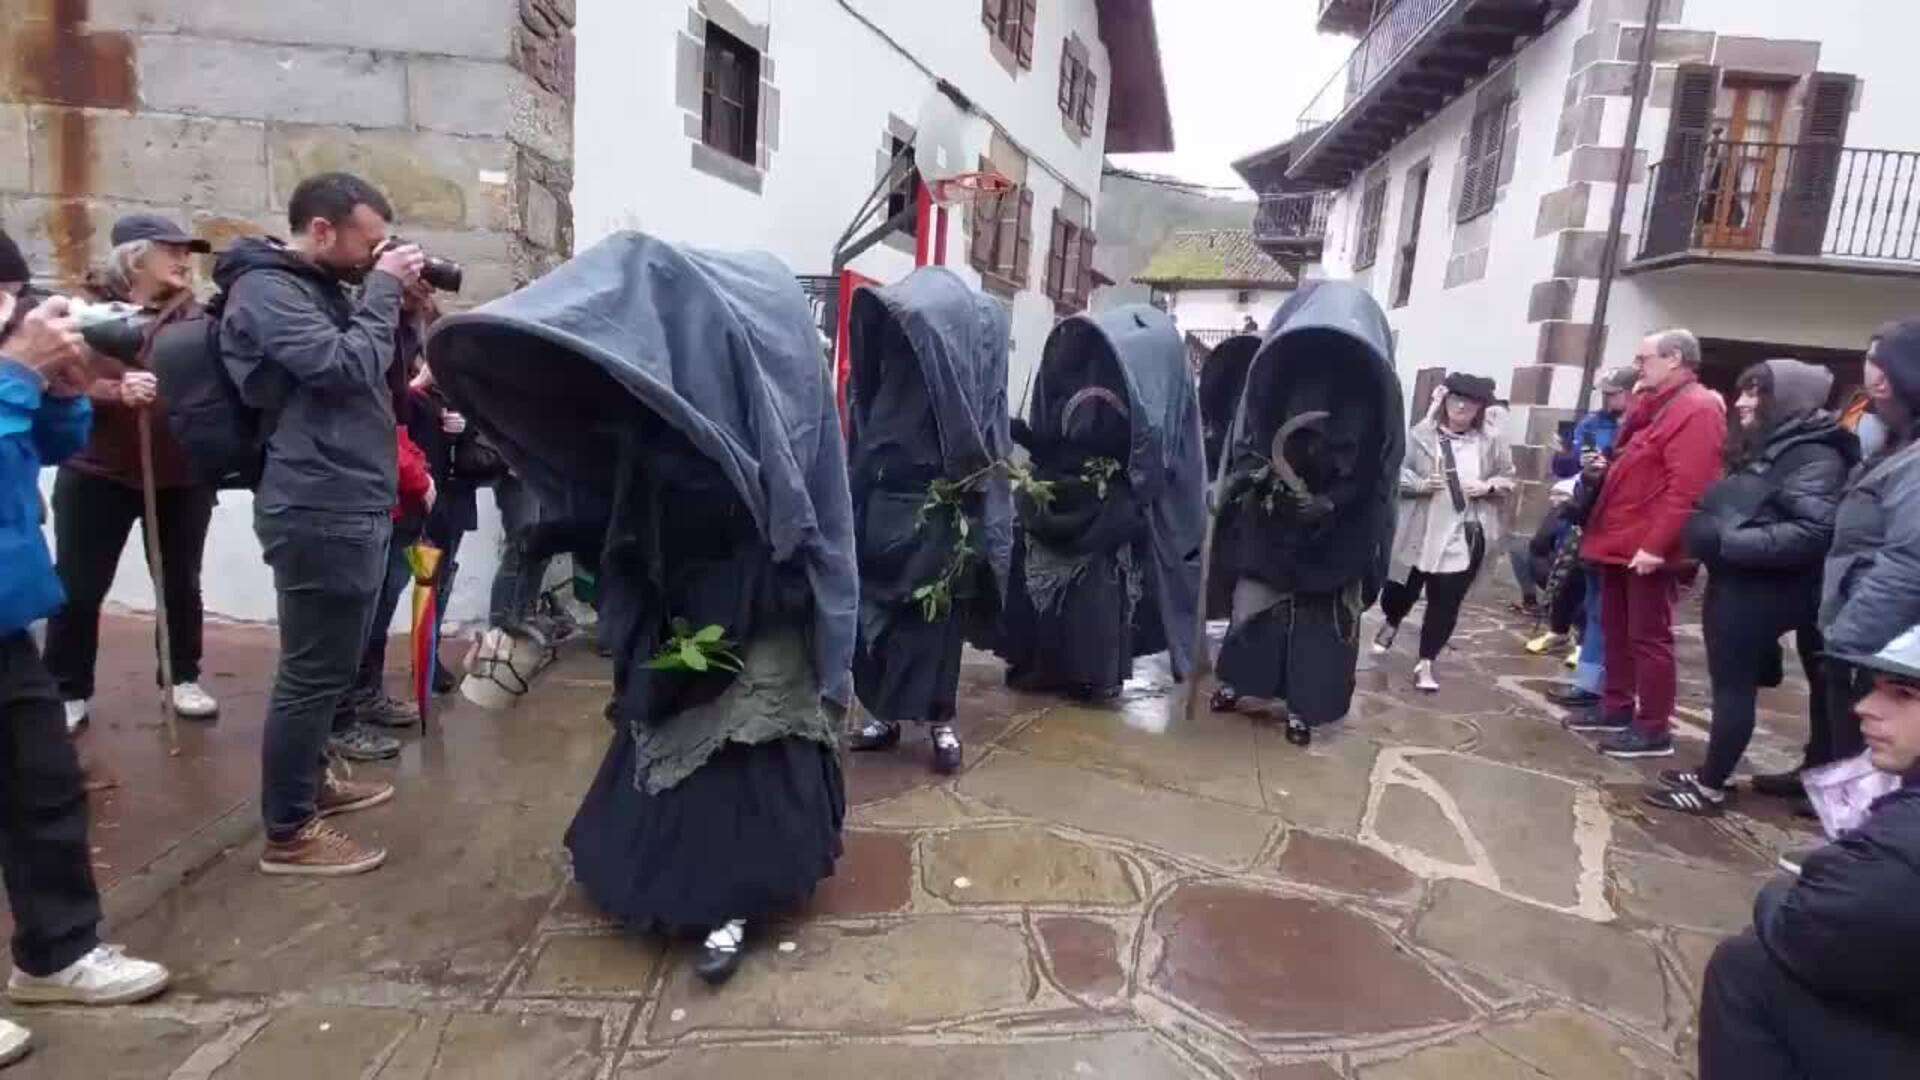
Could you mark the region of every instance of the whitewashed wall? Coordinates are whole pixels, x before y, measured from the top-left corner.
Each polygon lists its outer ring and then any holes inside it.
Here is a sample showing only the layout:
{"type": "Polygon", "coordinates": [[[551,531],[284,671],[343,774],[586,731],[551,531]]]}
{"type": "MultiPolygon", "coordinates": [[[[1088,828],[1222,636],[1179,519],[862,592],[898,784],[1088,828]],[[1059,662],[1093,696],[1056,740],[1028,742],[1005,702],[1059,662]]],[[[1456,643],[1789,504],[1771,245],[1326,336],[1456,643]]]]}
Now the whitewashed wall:
{"type": "Polygon", "coordinates": [[[1253,290],[1243,294],[1242,290],[1224,289],[1183,289],[1170,294],[1169,313],[1183,332],[1202,330],[1238,330],[1246,317],[1251,316],[1263,330],[1273,314],[1289,294],[1289,290],[1253,290]]]}
{"type": "MultiPolygon", "coordinates": [[[[1053,304],[1041,294],[1052,211],[1061,204],[1062,181],[1040,165],[1047,162],[1091,202],[1099,196],[1107,95],[1112,79],[1093,0],[1065,0],[1040,4],[1033,67],[1012,77],[992,55],[978,4],[927,0],[761,0],[758,8],[771,14],[770,55],[780,96],[779,142],[758,195],[689,168],[682,113],[674,99],[673,39],[687,24],[691,0],[580,0],[574,208],[578,244],[582,247],[620,228],[638,228],[669,239],[717,247],[755,247],[773,252],[802,274],[827,274],[834,245],[875,181],[875,156],[891,115],[912,125],[934,79],[853,16],[863,15],[935,74],[957,86],[1029,153],[1035,202],[1030,284],[1013,301],[1013,386],[1024,386],[1054,319],[1053,304]],[[1089,46],[1101,96],[1093,134],[1077,146],[1063,130],[1057,98],[1061,46],[1070,30],[1089,46]]],[[[852,269],[885,281],[911,271],[912,256],[883,246],[856,260],[852,269]]],[[[972,280],[962,212],[955,210],[949,240],[949,265],[972,280]]]]}

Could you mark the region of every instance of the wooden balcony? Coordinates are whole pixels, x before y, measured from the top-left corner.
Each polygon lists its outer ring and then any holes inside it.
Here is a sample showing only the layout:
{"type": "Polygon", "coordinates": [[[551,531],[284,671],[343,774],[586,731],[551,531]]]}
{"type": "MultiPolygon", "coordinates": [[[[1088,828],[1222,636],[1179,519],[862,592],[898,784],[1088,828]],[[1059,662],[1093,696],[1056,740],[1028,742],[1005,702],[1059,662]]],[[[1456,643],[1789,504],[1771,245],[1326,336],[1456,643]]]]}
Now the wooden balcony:
{"type": "Polygon", "coordinates": [[[1319,261],[1324,247],[1328,217],[1337,193],[1332,190],[1266,194],[1261,197],[1253,222],[1253,241],[1265,252],[1283,265],[1293,269],[1303,263],[1319,261]]]}
{"type": "Polygon", "coordinates": [[[1577,5],[1578,0],[1395,0],[1378,13],[1349,58],[1299,116],[1299,130],[1320,129],[1316,137],[1295,149],[1288,179],[1339,188],[1481,78],[1498,62],[1510,56],[1577,5]]]}
{"type": "Polygon", "coordinates": [[[1875,275],[1920,276],[1920,152],[1860,148],[1818,143],[1796,144],[1702,140],[1676,157],[1651,166],[1639,254],[1621,273],[1634,274],[1694,264],[1754,265],[1875,275]]]}

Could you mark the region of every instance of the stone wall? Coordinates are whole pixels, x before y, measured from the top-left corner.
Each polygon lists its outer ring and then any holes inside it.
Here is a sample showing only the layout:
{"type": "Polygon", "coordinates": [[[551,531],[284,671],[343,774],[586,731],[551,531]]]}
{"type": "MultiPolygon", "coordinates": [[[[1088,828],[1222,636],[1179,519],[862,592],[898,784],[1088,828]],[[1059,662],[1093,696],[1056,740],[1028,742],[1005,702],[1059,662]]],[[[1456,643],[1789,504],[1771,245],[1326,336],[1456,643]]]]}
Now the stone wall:
{"type": "Polygon", "coordinates": [[[496,296],[550,268],[572,249],[573,0],[167,0],[0,0],[0,198],[0,218],[39,272],[69,282],[105,253],[109,226],[119,214],[146,208],[174,216],[219,247],[242,233],[286,234],[285,200],[302,176],[326,169],[354,170],[381,187],[394,203],[400,229],[436,253],[468,264],[463,305],[496,296]]]}

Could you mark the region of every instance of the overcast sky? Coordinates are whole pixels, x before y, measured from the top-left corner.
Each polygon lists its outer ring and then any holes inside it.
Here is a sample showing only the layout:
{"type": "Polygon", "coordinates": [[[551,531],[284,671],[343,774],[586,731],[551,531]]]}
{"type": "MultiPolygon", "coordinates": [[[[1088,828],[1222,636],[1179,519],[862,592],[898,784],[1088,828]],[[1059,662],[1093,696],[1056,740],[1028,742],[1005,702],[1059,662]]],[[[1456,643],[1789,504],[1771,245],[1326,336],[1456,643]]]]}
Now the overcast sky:
{"type": "Polygon", "coordinates": [[[1176,149],[1172,154],[1115,155],[1114,162],[1128,168],[1167,174],[1200,183],[1242,186],[1229,162],[1293,136],[1296,116],[1350,53],[1353,39],[1318,35],[1314,28],[1319,6],[1311,0],[1154,0],[1162,57],[1170,93],[1176,149]]]}

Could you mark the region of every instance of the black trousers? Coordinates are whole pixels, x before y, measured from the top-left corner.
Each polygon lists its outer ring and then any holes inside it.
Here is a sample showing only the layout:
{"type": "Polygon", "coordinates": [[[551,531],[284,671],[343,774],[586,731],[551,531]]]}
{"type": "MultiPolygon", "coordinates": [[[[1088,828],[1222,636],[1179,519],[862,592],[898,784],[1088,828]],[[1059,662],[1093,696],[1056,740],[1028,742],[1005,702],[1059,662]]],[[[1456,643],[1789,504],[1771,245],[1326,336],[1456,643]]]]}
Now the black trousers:
{"type": "MultiPolygon", "coordinates": [[[[64,610],[49,620],[45,662],[66,701],[94,697],[100,609],[113,582],[122,551],[136,522],[142,521],[143,501],[141,490],[63,466],[57,473],[52,497],[58,573],[68,600],[64,610]]],[[[160,488],[156,498],[164,581],[156,582],[165,599],[173,678],[177,683],[198,680],[202,650],[203,606],[201,588],[202,558],[217,493],[209,487],[160,488]]]]}
{"type": "Polygon", "coordinates": [[[1872,1021],[1815,995],[1776,964],[1751,930],[1721,942],[1707,968],[1700,1015],[1699,1080],[1907,1080],[1920,1075],[1920,1034],[1899,1031],[1872,1021]]]}
{"type": "Polygon", "coordinates": [[[45,976],[69,966],[96,946],[101,907],[93,875],[88,833],[88,808],[81,768],[67,731],[59,694],[27,632],[17,631],[0,636],[0,866],[15,926],[11,947],[15,964],[30,975],[45,976]]]}
{"type": "Polygon", "coordinates": [[[288,840],[314,817],[326,746],[340,699],[354,688],[386,565],[392,521],[386,512],[340,512],[293,508],[270,510],[255,507],[255,529],[275,582],[280,640],[279,660],[265,723],[262,754],[263,815],[269,840],[288,840]]]}
{"type": "MultiPolygon", "coordinates": [[[[1707,753],[1699,778],[1710,786],[1725,787],[1750,742],[1756,722],[1757,694],[1767,668],[1777,669],[1778,638],[1791,630],[1809,685],[1810,732],[1822,731],[1831,702],[1821,653],[1825,645],[1817,627],[1818,593],[1801,583],[1770,576],[1743,575],[1734,570],[1709,574],[1703,612],[1713,707],[1707,753]]],[[[1853,721],[1853,731],[1858,739],[1858,722],[1853,721]]]]}
{"type": "Polygon", "coordinates": [[[1478,568],[1470,566],[1467,570],[1452,573],[1428,574],[1415,568],[1410,570],[1406,582],[1387,582],[1380,598],[1381,609],[1388,622],[1396,627],[1404,620],[1424,590],[1427,607],[1421,630],[1419,657],[1423,660],[1435,659],[1448,642],[1457,624],[1459,614],[1478,568]]]}
{"type": "Polygon", "coordinates": [[[1866,747],[1855,707],[1871,688],[1871,678],[1858,667],[1829,658],[1821,658],[1825,686],[1810,694],[1810,718],[1809,739],[1804,752],[1804,766],[1814,767],[1858,756],[1866,747]]]}

